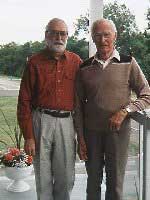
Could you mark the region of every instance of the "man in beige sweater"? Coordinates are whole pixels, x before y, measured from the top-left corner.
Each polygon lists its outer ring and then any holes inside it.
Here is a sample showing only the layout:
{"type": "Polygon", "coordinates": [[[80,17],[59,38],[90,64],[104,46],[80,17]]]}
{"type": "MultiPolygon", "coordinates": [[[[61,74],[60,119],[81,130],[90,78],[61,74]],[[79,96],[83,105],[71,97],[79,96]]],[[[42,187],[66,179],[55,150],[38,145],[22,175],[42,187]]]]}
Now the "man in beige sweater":
{"type": "Polygon", "coordinates": [[[150,89],[148,83],[135,59],[133,57],[120,54],[118,52],[115,48],[115,43],[117,35],[116,27],[112,21],[104,19],[101,19],[94,22],[92,28],[92,37],[97,49],[97,53],[82,64],[78,74],[76,82],[77,98],[75,117],[75,123],[78,140],[78,151],[80,159],[86,161],[86,167],[88,176],[87,183],[87,200],[101,200],[101,187],[100,187],[102,180],[103,169],[105,165],[106,177],[106,191],[105,200],[122,200],[123,182],[128,153],[128,147],[130,135],[130,114],[136,111],[145,109],[146,107],[150,105],[150,89]],[[135,92],[137,96],[135,102],[131,101],[131,91],[135,92]]]}

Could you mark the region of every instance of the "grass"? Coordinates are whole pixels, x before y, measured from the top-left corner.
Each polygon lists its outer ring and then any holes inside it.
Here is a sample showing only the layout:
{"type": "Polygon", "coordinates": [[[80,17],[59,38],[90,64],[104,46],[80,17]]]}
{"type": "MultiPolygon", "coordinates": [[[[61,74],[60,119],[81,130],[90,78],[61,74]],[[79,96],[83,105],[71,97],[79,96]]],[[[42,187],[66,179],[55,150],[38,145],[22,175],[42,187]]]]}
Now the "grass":
{"type": "Polygon", "coordinates": [[[6,113],[4,114],[11,118],[16,116],[17,101],[17,97],[0,97],[0,108],[6,113]]]}
{"type": "MultiPolygon", "coordinates": [[[[17,105],[17,97],[0,97],[0,108],[3,112],[10,126],[12,131],[14,131],[14,129],[17,123],[16,111],[17,105]]],[[[8,145],[12,146],[13,144],[10,138],[7,134],[6,132],[7,130],[12,136],[13,138],[14,136],[14,134],[10,132],[10,131],[3,116],[1,112],[0,113],[0,140],[1,140],[5,141],[8,145]],[[3,131],[4,129],[5,131],[3,131]]],[[[5,147],[6,146],[0,143],[0,150],[4,149],[5,147]]]]}

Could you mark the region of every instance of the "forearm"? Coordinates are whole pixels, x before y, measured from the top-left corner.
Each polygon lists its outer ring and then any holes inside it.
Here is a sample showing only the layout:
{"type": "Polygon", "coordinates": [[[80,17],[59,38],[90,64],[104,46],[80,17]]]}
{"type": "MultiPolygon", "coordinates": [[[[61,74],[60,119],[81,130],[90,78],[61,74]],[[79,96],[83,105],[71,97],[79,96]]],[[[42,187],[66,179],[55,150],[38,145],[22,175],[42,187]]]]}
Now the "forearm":
{"type": "Polygon", "coordinates": [[[137,97],[137,98],[128,105],[126,107],[130,109],[132,113],[133,112],[141,110],[145,110],[144,109],[149,107],[150,105],[150,88],[148,82],[145,77],[142,71],[134,58],[133,59],[131,64],[131,68],[130,81],[130,86],[132,90],[136,93],[137,97]]]}

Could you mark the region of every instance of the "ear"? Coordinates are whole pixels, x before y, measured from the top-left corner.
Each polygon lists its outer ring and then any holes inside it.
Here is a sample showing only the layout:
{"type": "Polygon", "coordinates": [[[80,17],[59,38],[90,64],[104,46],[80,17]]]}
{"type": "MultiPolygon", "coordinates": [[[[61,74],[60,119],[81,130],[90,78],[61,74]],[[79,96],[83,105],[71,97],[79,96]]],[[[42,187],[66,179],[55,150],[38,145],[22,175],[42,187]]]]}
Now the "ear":
{"type": "Polygon", "coordinates": [[[115,32],[115,36],[114,40],[116,41],[117,37],[117,32],[115,32]]]}

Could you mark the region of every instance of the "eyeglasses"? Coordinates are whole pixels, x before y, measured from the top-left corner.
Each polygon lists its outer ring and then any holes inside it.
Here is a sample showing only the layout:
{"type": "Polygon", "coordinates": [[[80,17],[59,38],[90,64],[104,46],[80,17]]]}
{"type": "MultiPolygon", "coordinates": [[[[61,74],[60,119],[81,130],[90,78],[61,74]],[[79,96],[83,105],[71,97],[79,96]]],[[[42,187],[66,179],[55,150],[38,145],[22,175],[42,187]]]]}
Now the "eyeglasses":
{"type": "Polygon", "coordinates": [[[109,32],[97,32],[99,33],[95,33],[94,36],[96,38],[104,37],[105,38],[110,38],[111,37],[111,33],[109,32]]]}
{"type": "Polygon", "coordinates": [[[51,30],[47,30],[46,32],[49,36],[54,37],[59,36],[59,35],[63,38],[67,37],[68,36],[68,32],[64,31],[59,31],[51,30]]]}

